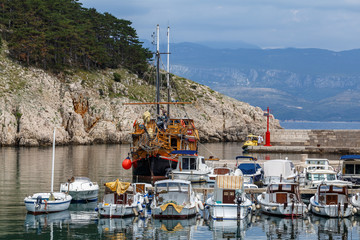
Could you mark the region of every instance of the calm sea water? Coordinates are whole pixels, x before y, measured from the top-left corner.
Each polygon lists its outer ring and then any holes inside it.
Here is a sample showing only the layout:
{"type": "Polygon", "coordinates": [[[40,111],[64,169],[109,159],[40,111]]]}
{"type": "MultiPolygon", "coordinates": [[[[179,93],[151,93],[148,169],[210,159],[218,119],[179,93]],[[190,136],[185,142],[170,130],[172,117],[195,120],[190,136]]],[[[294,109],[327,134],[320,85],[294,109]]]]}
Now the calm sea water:
{"type": "MultiPolygon", "coordinates": [[[[238,225],[236,221],[214,221],[194,218],[186,220],[155,220],[151,218],[141,219],[136,218],[116,219],[99,219],[95,211],[96,203],[71,205],[70,210],[58,213],[36,216],[27,214],[23,201],[24,197],[36,192],[46,192],[50,190],[52,148],[0,148],[0,239],[201,239],[310,239],[359,239],[360,225],[360,218],[354,217],[347,219],[329,219],[321,218],[310,215],[304,219],[287,219],[267,216],[256,213],[238,225]]],[[[72,176],[87,176],[94,181],[98,182],[101,188],[99,199],[102,199],[103,183],[119,178],[124,181],[131,181],[131,171],[124,170],[121,166],[122,161],[127,155],[130,145],[94,145],[90,146],[66,146],[56,147],[55,159],[55,182],[54,189],[58,190],[61,183],[65,181],[72,176]]],[[[207,156],[212,155],[224,159],[235,159],[236,155],[241,155],[241,143],[217,143],[200,145],[200,154],[207,156]]],[[[302,159],[300,155],[292,154],[282,155],[268,154],[254,155],[259,159],[271,159],[287,157],[295,161],[302,159]]],[[[340,156],[335,155],[323,156],[310,155],[309,157],[324,157],[337,160],[340,156]]]]}
{"type": "Polygon", "coordinates": [[[280,121],[280,124],[283,128],[288,129],[313,129],[322,130],[343,129],[341,130],[350,129],[360,129],[360,122],[327,122],[307,121],[280,121]]]}

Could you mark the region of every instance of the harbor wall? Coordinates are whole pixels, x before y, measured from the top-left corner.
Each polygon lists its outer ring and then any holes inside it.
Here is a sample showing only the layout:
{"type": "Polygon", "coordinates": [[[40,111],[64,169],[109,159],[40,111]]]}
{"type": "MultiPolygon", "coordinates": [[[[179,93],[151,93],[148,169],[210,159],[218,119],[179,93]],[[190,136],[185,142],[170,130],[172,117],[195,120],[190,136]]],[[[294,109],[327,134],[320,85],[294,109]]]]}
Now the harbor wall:
{"type": "Polygon", "coordinates": [[[279,129],[270,131],[271,135],[270,139],[273,146],[301,146],[324,147],[333,147],[360,148],[360,130],[297,130],[279,129]]]}

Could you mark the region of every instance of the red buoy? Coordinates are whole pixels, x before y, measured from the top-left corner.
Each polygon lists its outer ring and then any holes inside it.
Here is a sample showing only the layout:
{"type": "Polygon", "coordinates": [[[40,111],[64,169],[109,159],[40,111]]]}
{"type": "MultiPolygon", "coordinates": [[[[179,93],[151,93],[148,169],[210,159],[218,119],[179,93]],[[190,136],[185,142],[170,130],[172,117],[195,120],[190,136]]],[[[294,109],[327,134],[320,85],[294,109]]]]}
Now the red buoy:
{"type": "Polygon", "coordinates": [[[128,156],[122,163],[122,167],[127,170],[130,169],[132,164],[130,159],[128,156]]]}

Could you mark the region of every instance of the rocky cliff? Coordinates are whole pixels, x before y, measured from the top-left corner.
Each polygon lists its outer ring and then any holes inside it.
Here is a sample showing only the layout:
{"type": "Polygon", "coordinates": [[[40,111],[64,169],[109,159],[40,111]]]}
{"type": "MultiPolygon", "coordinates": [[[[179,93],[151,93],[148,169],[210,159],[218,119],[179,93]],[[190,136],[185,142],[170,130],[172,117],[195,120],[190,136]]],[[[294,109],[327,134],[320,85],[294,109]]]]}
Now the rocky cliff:
{"type": "MultiPolygon", "coordinates": [[[[155,90],[150,80],[145,81],[123,69],[95,71],[89,72],[81,71],[67,72],[63,74],[55,75],[39,69],[30,67],[24,67],[6,57],[6,48],[0,54],[0,146],[31,146],[50,145],[52,141],[52,132],[56,127],[56,144],[125,143],[131,140],[130,135],[134,121],[141,118],[145,111],[155,112],[155,105],[123,105],[123,103],[134,102],[153,101],[155,90]]],[[[194,104],[171,106],[171,117],[186,117],[193,118],[199,131],[202,142],[227,141],[242,141],[248,133],[263,134],[266,130],[266,120],[261,109],[225,96],[214,91],[208,87],[173,75],[172,79],[175,83],[172,99],[190,101],[194,104]]],[[[270,128],[280,128],[278,120],[272,118],[270,128]]]]}

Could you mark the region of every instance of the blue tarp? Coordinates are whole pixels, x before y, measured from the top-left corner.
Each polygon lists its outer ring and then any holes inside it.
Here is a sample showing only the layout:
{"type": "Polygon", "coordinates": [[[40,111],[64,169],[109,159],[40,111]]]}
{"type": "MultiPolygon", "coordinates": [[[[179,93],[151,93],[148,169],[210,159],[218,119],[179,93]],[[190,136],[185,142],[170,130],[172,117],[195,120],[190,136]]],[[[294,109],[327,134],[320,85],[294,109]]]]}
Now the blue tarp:
{"type": "Polygon", "coordinates": [[[177,151],[173,151],[169,154],[182,154],[193,155],[197,153],[197,151],[193,150],[175,150],[177,151]]]}
{"type": "Polygon", "coordinates": [[[257,164],[253,163],[242,163],[237,167],[243,172],[244,176],[246,174],[255,174],[257,170],[261,168],[261,166],[260,165],[256,163],[257,164]]]}
{"type": "Polygon", "coordinates": [[[360,155],[345,155],[340,158],[341,160],[354,159],[360,159],[360,155]]]}

